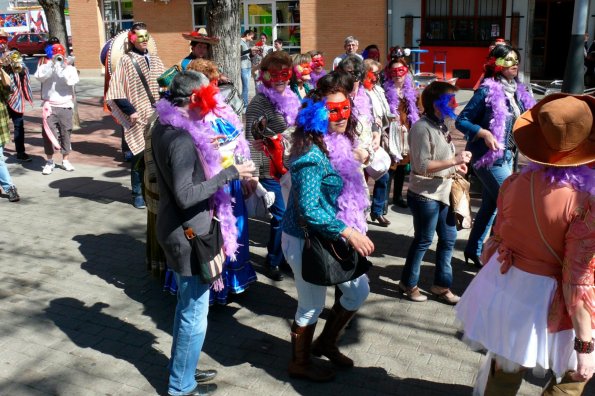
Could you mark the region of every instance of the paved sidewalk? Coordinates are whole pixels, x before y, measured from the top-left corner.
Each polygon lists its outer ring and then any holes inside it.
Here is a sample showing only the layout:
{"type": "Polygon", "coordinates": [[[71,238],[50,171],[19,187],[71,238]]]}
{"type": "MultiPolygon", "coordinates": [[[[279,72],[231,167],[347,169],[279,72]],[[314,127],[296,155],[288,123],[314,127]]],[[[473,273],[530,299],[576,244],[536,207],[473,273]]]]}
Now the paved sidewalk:
{"type": "MultiPolygon", "coordinates": [[[[148,273],[144,261],[145,210],[135,210],[130,204],[129,170],[119,160],[119,136],[113,132],[114,122],[103,114],[96,92],[99,82],[84,80],[85,93],[79,94],[82,129],[73,135],[75,172],[69,173],[57,168],[51,176],[40,175],[43,163],[41,137],[39,131],[39,109],[27,113],[27,151],[35,157],[32,163],[19,164],[9,157],[9,167],[23,200],[17,204],[0,201],[3,224],[0,230],[0,358],[0,395],[27,395],[166,395],[167,371],[175,297],[161,291],[161,284],[148,273]]],[[[481,354],[470,350],[459,339],[454,322],[454,309],[432,299],[423,304],[407,302],[397,291],[397,283],[413,233],[411,217],[406,210],[391,208],[388,216],[393,225],[386,229],[371,225],[369,234],[376,245],[370,277],[372,293],[343,337],[340,347],[357,362],[355,369],[339,372],[333,384],[316,384],[290,379],[285,371],[290,355],[289,327],[296,309],[296,293],[291,276],[277,283],[261,274],[268,227],[259,221],[250,221],[251,250],[259,281],[226,306],[213,306],[209,315],[209,328],[200,366],[219,370],[217,395],[470,395],[481,354]]],[[[454,291],[461,294],[476,272],[462,261],[462,251],[468,232],[460,232],[453,261],[454,291]]],[[[435,245],[427,254],[419,286],[427,290],[432,282],[435,245]]],[[[536,395],[544,381],[532,379],[523,385],[520,395],[536,395]]],[[[328,289],[328,307],[332,303],[333,289],[328,289]]]]}

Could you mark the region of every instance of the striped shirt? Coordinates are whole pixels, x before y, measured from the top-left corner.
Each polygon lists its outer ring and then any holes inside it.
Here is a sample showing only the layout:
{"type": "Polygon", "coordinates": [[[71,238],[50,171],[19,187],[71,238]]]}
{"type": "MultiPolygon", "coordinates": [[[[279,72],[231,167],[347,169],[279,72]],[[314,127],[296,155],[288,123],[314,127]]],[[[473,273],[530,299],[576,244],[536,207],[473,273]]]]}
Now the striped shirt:
{"type": "Polygon", "coordinates": [[[253,134],[251,133],[253,124],[257,123],[264,115],[267,121],[267,127],[277,134],[286,132],[287,124],[282,114],[276,111],[274,106],[264,95],[259,93],[252,99],[247,108],[245,119],[245,129],[246,137],[250,145],[251,160],[255,163],[256,169],[255,176],[262,178],[273,178],[270,173],[271,168],[269,159],[263,151],[255,150],[251,144],[254,140],[253,134]]]}

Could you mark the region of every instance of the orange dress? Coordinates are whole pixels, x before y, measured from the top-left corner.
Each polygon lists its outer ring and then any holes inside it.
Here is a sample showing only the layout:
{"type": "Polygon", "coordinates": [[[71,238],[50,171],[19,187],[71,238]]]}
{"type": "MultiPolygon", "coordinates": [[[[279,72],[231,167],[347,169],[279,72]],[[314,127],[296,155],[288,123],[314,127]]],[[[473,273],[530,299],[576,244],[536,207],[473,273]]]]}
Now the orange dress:
{"type": "Polygon", "coordinates": [[[511,175],[502,185],[498,199],[498,211],[494,232],[484,249],[487,264],[470,284],[456,308],[458,319],[462,322],[465,335],[469,340],[510,361],[522,366],[553,370],[557,377],[576,367],[576,354],[573,349],[574,332],[570,316],[579,299],[584,301],[586,308],[591,312],[592,328],[595,329],[595,208],[595,197],[587,192],[579,192],[569,187],[552,186],[544,176],[544,170],[511,175]],[[550,251],[541,238],[534,216],[531,195],[531,178],[534,184],[534,201],[536,217],[543,235],[555,254],[550,251]]]}

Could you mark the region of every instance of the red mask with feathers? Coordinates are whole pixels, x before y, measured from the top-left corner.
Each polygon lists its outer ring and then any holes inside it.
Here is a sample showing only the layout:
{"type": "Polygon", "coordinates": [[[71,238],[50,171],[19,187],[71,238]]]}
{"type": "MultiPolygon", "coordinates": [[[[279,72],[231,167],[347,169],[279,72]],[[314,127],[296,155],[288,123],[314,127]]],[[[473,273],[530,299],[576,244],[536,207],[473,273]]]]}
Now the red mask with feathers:
{"type": "Polygon", "coordinates": [[[207,114],[217,107],[217,101],[215,96],[220,90],[212,83],[194,90],[190,98],[189,108],[194,109],[198,108],[203,115],[207,114]]]}

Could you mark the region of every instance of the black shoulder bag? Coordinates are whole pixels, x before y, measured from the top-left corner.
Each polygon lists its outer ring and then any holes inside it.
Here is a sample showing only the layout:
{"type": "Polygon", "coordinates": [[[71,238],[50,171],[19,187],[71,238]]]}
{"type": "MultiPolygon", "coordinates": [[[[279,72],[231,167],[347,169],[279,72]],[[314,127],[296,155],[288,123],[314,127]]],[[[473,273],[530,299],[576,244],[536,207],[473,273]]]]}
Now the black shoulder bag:
{"type": "Polygon", "coordinates": [[[297,206],[297,195],[293,189],[294,206],[299,216],[300,227],[304,230],[305,241],[302,253],[302,278],[308,282],[317,285],[326,286],[335,285],[355,279],[368,272],[372,264],[367,258],[361,255],[341,237],[335,240],[328,239],[318,233],[308,229],[307,225],[297,206]]]}

